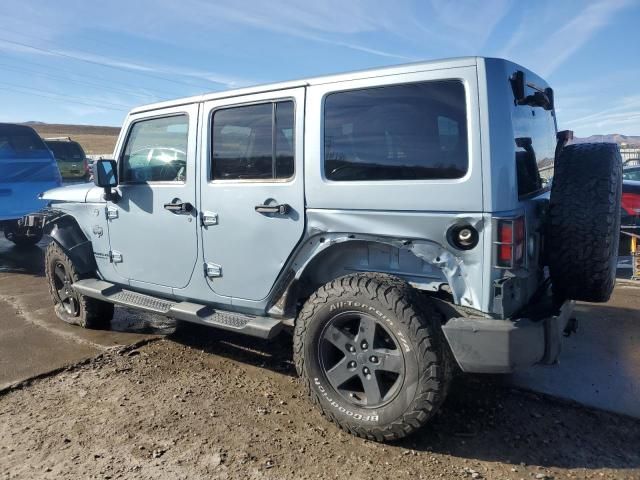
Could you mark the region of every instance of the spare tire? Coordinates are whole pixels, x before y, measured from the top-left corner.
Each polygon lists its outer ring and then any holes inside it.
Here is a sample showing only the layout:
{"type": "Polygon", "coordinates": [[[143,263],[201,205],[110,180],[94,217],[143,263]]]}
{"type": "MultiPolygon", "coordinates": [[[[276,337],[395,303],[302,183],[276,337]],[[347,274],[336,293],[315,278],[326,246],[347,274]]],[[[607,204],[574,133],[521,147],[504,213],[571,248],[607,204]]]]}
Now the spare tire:
{"type": "Polygon", "coordinates": [[[557,158],[551,191],[547,229],[547,255],[554,296],[559,300],[569,299],[593,302],[605,302],[609,299],[615,284],[620,223],[622,176],[622,163],[618,145],[611,143],[577,144],[566,146],[557,158]]]}

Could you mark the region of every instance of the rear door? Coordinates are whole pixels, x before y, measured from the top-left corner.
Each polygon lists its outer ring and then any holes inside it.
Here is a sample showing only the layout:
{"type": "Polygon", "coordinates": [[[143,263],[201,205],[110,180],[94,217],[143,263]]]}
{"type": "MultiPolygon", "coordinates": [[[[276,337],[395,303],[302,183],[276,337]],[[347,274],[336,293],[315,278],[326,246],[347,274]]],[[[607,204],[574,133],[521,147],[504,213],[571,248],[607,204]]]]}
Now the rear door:
{"type": "Polygon", "coordinates": [[[131,116],[125,128],[124,143],[120,145],[118,162],[120,198],[116,202],[108,201],[109,233],[112,260],[116,274],[135,286],[143,288],[147,285],[153,285],[155,290],[182,288],[188,284],[197,258],[196,176],[198,105],[194,104],[131,116]],[[181,204],[185,209],[179,210],[181,204]]]}
{"type": "Polygon", "coordinates": [[[203,137],[201,168],[201,200],[202,245],[208,283],[217,294],[247,300],[261,300],[267,296],[283,266],[302,236],[304,229],[303,153],[304,87],[280,91],[205,102],[202,120],[207,132],[203,137]]]}

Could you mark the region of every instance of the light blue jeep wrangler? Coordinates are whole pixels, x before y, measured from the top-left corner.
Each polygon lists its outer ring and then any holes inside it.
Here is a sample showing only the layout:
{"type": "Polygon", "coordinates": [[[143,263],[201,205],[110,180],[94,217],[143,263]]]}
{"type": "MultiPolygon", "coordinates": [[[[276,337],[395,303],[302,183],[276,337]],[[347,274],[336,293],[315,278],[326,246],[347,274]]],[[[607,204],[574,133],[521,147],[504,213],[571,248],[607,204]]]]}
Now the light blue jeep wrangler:
{"type": "Polygon", "coordinates": [[[62,320],[91,328],[108,326],[115,304],[269,339],[285,327],[293,327],[295,365],[313,400],[329,418],[350,433],[381,441],[401,438],[425,424],[443,402],[454,371],[496,373],[557,360],[563,332],[571,319],[574,300],[607,301],[614,285],[620,205],[621,161],[616,145],[566,145],[571,132],[557,132],[553,92],[542,79],[522,67],[498,58],[460,58],[330,76],[223,92],[140,107],[128,114],[113,159],[96,162],[95,187],[83,185],[51,190],[42,197],[50,202],[47,227],[53,240],[46,253],[46,272],[57,314],[62,320]]]}

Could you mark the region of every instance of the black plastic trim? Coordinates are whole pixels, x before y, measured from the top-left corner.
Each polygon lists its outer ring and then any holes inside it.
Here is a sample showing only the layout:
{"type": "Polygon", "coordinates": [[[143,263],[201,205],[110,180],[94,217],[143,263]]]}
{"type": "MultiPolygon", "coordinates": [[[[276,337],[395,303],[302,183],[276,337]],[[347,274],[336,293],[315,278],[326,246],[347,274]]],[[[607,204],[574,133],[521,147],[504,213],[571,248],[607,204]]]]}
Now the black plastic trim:
{"type": "Polygon", "coordinates": [[[50,236],[63,250],[69,257],[72,261],[76,270],[80,275],[97,271],[97,267],[91,242],[85,235],[74,217],[67,214],[60,214],[52,213],[45,223],[44,232],[50,236]]]}

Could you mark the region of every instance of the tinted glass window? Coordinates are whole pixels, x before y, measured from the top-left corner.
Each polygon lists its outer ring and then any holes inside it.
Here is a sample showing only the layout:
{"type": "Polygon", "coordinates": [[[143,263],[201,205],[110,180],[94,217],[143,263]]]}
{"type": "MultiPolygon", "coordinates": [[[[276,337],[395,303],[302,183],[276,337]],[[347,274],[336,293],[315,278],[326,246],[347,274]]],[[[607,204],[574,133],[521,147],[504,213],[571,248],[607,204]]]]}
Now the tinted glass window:
{"type": "Polygon", "coordinates": [[[66,162],[78,162],[84,160],[84,153],[80,145],[75,142],[51,141],[44,141],[52,151],[56,159],[56,160],[66,162]]]}
{"type": "Polygon", "coordinates": [[[121,178],[122,183],[134,183],[158,181],[184,182],[186,178],[186,169],[188,134],[188,118],[185,114],[177,116],[167,117],[139,121],[134,124],[130,131],[121,161],[122,165],[121,178]]]}
{"type": "Polygon", "coordinates": [[[324,146],[325,176],[331,180],[351,181],[356,180],[404,180],[461,178],[468,170],[468,158],[465,93],[463,83],[451,80],[389,86],[330,94],[325,100],[324,127],[324,146]]]}
{"type": "Polygon", "coordinates": [[[28,158],[44,154],[49,156],[48,150],[44,143],[35,131],[30,128],[17,125],[0,125],[0,158],[17,157],[23,157],[28,158]]]}
{"type": "Polygon", "coordinates": [[[289,101],[228,108],[216,111],[213,118],[212,149],[212,179],[224,180],[257,179],[269,180],[290,178],[294,172],[294,103],[289,101]]]}
{"type": "Polygon", "coordinates": [[[515,137],[516,165],[519,197],[538,191],[547,186],[554,173],[554,162],[556,142],[556,127],[553,111],[543,109],[543,108],[524,105],[512,107],[512,120],[515,137]]]}

